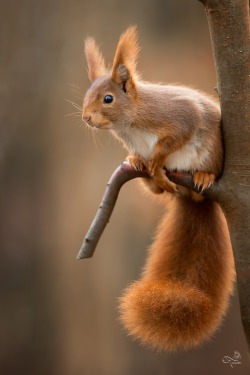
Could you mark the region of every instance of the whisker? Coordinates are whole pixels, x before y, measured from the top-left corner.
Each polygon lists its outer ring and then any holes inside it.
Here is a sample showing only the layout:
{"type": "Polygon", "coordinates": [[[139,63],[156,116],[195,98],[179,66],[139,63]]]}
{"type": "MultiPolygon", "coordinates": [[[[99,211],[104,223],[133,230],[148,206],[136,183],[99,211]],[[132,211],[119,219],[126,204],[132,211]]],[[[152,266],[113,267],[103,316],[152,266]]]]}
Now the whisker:
{"type": "Polygon", "coordinates": [[[98,148],[97,140],[96,139],[95,135],[96,131],[91,131],[91,136],[95,147],[98,148]]]}
{"type": "Polygon", "coordinates": [[[82,97],[74,95],[74,98],[80,100],[82,104],[83,100],[83,95],[82,97]]]}
{"type": "Polygon", "coordinates": [[[77,104],[72,101],[65,98],[66,101],[73,105],[73,107],[79,110],[80,111],[82,111],[82,108],[77,104]]]}
{"type": "Polygon", "coordinates": [[[64,115],[66,116],[70,116],[74,115],[75,116],[79,116],[79,118],[82,114],[82,111],[78,111],[76,112],[69,113],[64,115]]]}
{"type": "Polygon", "coordinates": [[[101,148],[102,149],[104,148],[100,138],[99,137],[100,131],[97,129],[92,129],[95,130],[90,133],[92,133],[92,137],[94,144],[96,148],[97,149],[101,148]]]}
{"type": "Polygon", "coordinates": [[[79,98],[77,99],[83,100],[84,94],[82,90],[81,92],[81,89],[77,86],[72,84],[68,84],[71,86],[70,89],[71,91],[80,96],[77,97],[79,98]]]}
{"type": "MultiPolygon", "coordinates": [[[[84,131],[86,129],[88,130],[84,132],[86,133],[88,137],[91,137],[93,143],[96,148],[104,148],[104,146],[98,136],[99,132],[100,133],[98,129],[94,128],[91,128],[82,118],[81,121],[76,124],[77,125],[81,127],[84,127],[84,131]]],[[[72,116],[81,117],[82,115],[82,105],[83,104],[79,105],[72,100],[66,99],[65,97],[65,100],[73,106],[77,111],[70,113],[64,115],[67,116],[72,116]]],[[[73,84],[69,84],[71,91],[78,95],[73,95],[74,97],[75,98],[81,101],[82,104],[84,96],[84,95],[80,88],[77,86],[73,84]]]]}
{"type": "Polygon", "coordinates": [[[80,87],[74,84],[70,83],[67,85],[71,86],[71,89],[73,89],[78,92],[78,93],[83,95],[83,92],[82,92],[80,87]]]}
{"type": "Polygon", "coordinates": [[[78,90],[72,89],[71,90],[73,93],[75,98],[81,101],[82,104],[84,98],[84,94],[81,92],[76,91],[78,90]]]}

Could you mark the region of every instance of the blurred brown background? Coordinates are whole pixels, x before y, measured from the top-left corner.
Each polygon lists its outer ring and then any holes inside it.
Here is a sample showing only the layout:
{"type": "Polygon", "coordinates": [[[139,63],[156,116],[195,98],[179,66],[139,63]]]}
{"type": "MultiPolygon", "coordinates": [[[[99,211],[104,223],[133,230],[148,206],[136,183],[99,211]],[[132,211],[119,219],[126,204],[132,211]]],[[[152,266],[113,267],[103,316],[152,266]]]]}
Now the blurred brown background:
{"type": "Polygon", "coordinates": [[[107,181],[114,169],[125,158],[126,152],[106,133],[93,133],[81,126],[81,118],[70,113],[78,111],[69,102],[81,105],[88,83],[83,52],[83,41],[87,35],[94,35],[101,46],[107,60],[111,62],[119,35],[129,25],[137,23],[142,47],[139,68],[146,80],[185,83],[214,94],[216,82],[206,17],[199,1],[172,0],[103,1],[67,0],[14,0],[0,2],[0,92],[1,98],[0,121],[0,221],[0,373],[4,375],[106,375],[167,374],[172,375],[197,374],[249,374],[247,354],[240,321],[237,297],[232,298],[231,307],[223,326],[211,342],[197,350],[176,354],[156,353],[139,345],[125,334],[118,320],[117,299],[125,286],[139,275],[153,231],[162,211],[161,207],[143,195],[136,182],[130,182],[123,188],[110,223],[92,259],[79,261],[75,258],[87,229],[98,206],[107,181]],[[233,369],[221,362],[224,355],[233,356],[235,349],[241,353],[241,365],[235,365],[233,369]]]}

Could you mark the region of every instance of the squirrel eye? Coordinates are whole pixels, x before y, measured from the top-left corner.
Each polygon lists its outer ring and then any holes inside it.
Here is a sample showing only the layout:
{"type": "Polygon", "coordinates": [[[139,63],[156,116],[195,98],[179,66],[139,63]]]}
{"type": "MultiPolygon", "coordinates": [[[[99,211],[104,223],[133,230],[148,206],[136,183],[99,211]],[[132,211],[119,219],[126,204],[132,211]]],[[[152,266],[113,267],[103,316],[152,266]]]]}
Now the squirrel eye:
{"type": "Polygon", "coordinates": [[[109,104],[113,102],[113,96],[111,95],[106,95],[104,98],[103,102],[106,104],[109,104]]]}

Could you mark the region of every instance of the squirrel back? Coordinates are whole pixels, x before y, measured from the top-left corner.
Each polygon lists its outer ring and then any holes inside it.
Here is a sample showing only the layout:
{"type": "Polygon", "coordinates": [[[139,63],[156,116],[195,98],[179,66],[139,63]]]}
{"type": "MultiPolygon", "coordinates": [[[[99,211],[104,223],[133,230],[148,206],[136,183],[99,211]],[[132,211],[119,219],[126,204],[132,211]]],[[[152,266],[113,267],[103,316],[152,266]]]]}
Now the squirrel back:
{"type": "Polygon", "coordinates": [[[127,159],[131,165],[138,169],[146,168],[152,179],[144,179],[144,184],[154,193],[172,193],[172,199],[168,204],[168,209],[158,229],[154,242],[151,247],[145,268],[140,280],[128,287],[120,301],[121,319],[129,332],[144,343],[159,349],[174,350],[181,347],[186,349],[199,344],[208,339],[218,327],[226,311],[230,294],[233,288],[234,268],[231,246],[226,223],[219,206],[198,194],[177,186],[167,178],[164,169],[185,171],[193,174],[194,181],[202,190],[208,188],[222,172],[223,154],[220,107],[217,101],[202,92],[183,86],[154,84],[142,81],[136,71],[136,62],[139,49],[136,28],[131,26],[120,38],[111,70],[106,69],[102,54],[91,37],[87,39],[85,46],[89,77],[93,83],[84,97],[82,118],[88,126],[111,131],[124,145],[130,151],[127,159]]]}

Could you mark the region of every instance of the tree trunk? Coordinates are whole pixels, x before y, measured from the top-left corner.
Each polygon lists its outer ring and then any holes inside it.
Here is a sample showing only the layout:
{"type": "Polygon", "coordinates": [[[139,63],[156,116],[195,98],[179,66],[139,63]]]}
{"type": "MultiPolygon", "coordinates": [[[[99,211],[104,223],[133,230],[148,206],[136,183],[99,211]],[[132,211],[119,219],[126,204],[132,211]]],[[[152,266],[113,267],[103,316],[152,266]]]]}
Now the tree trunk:
{"type": "Polygon", "coordinates": [[[250,237],[250,158],[250,69],[249,64],[250,58],[249,54],[250,38],[249,9],[249,0],[199,0],[204,4],[209,24],[218,82],[217,88],[221,102],[223,129],[225,148],[225,161],[223,174],[219,182],[216,198],[223,208],[228,224],[233,248],[237,277],[242,321],[249,351],[250,351],[250,237]]]}

